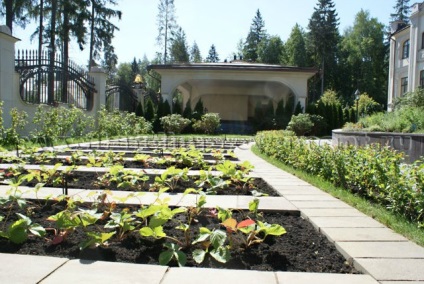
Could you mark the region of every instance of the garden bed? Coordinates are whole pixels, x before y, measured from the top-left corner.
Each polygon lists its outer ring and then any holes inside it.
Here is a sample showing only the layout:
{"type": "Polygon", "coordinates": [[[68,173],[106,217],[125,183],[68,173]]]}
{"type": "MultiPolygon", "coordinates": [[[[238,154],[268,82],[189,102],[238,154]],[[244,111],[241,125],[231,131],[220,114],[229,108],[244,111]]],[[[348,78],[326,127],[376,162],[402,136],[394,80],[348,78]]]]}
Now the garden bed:
{"type": "MultiPolygon", "coordinates": [[[[196,263],[191,255],[192,250],[201,248],[200,244],[194,245],[181,250],[188,256],[186,266],[218,268],[276,271],[320,272],[329,273],[358,273],[342,256],[328,240],[316,231],[310,223],[300,217],[281,212],[265,213],[264,218],[268,223],[281,225],[286,229],[287,233],[281,236],[268,236],[263,243],[246,248],[242,245],[231,251],[231,259],[226,263],[221,263],[207,256],[201,264],[196,263]]],[[[67,235],[66,239],[58,244],[53,244],[54,235],[52,230],[47,230],[47,234],[42,238],[30,237],[24,244],[15,244],[5,239],[0,239],[0,252],[50,256],[121,262],[152,264],[158,264],[159,254],[164,251],[165,238],[157,239],[141,237],[137,230],[126,233],[120,241],[114,236],[106,243],[96,248],[87,248],[80,251],[79,245],[87,239],[86,232],[105,225],[106,219],[91,227],[75,229],[67,235]]],[[[32,223],[38,223],[44,227],[49,228],[57,227],[54,222],[47,221],[48,217],[66,209],[66,202],[41,204],[37,201],[33,201],[30,205],[32,223]]],[[[207,216],[211,211],[204,211],[204,214],[198,216],[191,226],[193,234],[192,239],[197,238],[200,226],[204,226],[210,229],[225,230],[218,220],[207,216]]],[[[186,221],[186,214],[180,214],[164,226],[164,230],[167,235],[177,239],[184,239],[183,231],[174,228],[186,221]]],[[[233,218],[240,220],[246,218],[247,212],[238,211],[233,213],[233,218]]],[[[16,215],[3,209],[2,215],[10,213],[10,217],[16,215]]],[[[177,266],[176,260],[171,260],[169,265],[177,266]]],[[[136,211],[137,207],[130,207],[128,211],[136,211]]],[[[110,229],[106,231],[114,231],[110,229]]]]}

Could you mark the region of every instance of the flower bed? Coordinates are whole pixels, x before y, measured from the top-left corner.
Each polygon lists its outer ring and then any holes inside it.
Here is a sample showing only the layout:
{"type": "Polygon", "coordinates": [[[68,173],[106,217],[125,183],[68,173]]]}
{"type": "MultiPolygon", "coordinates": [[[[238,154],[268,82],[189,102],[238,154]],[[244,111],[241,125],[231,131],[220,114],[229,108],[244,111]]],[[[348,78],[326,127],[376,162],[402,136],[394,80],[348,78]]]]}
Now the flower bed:
{"type": "MultiPolygon", "coordinates": [[[[233,195],[245,191],[251,195],[260,196],[263,185],[253,185],[258,179],[252,179],[248,174],[252,166],[244,162],[237,164],[221,158],[210,169],[200,171],[195,179],[188,169],[168,168],[154,177],[138,170],[124,168],[121,159],[109,156],[110,160],[94,161],[102,170],[84,172],[89,184],[81,185],[82,173],[71,160],[71,166],[63,167],[59,164],[50,167],[38,166],[28,171],[29,164],[14,167],[2,172],[2,180],[11,187],[7,196],[0,199],[0,252],[48,255],[87,259],[141,263],[241,269],[349,273],[356,273],[355,269],[347,262],[330,242],[299,216],[299,212],[258,212],[261,197],[250,197],[249,211],[221,208],[206,208],[208,194],[221,192],[222,188],[235,187],[228,192],[233,195]],[[75,187],[91,188],[94,181],[100,190],[87,195],[91,202],[84,201],[65,195],[49,200],[23,200],[19,186],[25,184],[33,185],[35,194],[43,186],[50,185],[69,188],[75,180],[75,187]],[[118,199],[113,199],[111,189],[116,189],[139,190],[137,183],[149,185],[146,190],[154,191],[154,201],[148,204],[130,205],[117,205],[118,199]],[[178,191],[184,192],[183,196],[196,193],[195,204],[184,207],[169,206],[169,198],[161,194],[178,191]],[[252,188],[258,191],[253,194],[252,188]]],[[[125,197],[119,197],[119,202],[125,202],[125,197]]]]}

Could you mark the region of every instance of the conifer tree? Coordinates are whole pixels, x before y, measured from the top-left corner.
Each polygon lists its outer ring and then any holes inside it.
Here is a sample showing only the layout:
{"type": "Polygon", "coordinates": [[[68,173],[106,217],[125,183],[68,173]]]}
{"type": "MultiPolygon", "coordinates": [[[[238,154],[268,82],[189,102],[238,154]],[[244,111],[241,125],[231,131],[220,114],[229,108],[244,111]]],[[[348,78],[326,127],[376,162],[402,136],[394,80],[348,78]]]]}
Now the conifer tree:
{"type": "Polygon", "coordinates": [[[259,10],[258,9],[254,18],[251,25],[249,33],[244,44],[243,50],[243,54],[244,60],[249,61],[256,62],[258,59],[258,48],[260,43],[266,36],[265,23],[263,19],[259,10]]]}
{"type": "Polygon", "coordinates": [[[170,53],[170,57],[172,62],[185,63],[189,62],[189,58],[188,45],[187,45],[185,32],[180,27],[175,33],[175,34],[171,42],[170,53]]]}
{"type": "Polygon", "coordinates": [[[219,56],[217,52],[214,44],[212,44],[212,46],[210,48],[209,53],[205,60],[206,62],[213,63],[219,62],[219,56]]]}
{"type": "Polygon", "coordinates": [[[335,78],[337,75],[337,47],[339,43],[340,37],[338,30],[339,21],[333,0],[319,0],[310,19],[308,27],[309,29],[308,38],[309,36],[310,51],[312,55],[312,59],[315,65],[320,67],[321,71],[321,86],[319,96],[323,94],[325,89],[335,88],[335,78]]]}
{"type": "Polygon", "coordinates": [[[159,11],[157,18],[158,29],[159,33],[157,37],[157,42],[163,49],[163,63],[166,64],[168,60],[168,50],[170,42],[171,42],[173,33],[175,33],[177,26],[175,13],[175,9],[174,0],[161,0],[158,7],[159,11]]]}
{"type": "Polygon", "coordinates": [[[189,119],[193,118],[192,117],[192,113],[191,102],[192,101],[188,100],[184,109],[183,113],[183,117],[189,119]]]}
{"type": "Polygon", "coordinates": [[[409,23],[410,4],[409,6],[409,4],[410,0],[397,0],[395,6],[393,7],[395,11],[394,13],[390,14],[392,21],[399,20],[406,22],[404,23],[409,23]]]}
{"type": "Polygon", "coordinates": [[[293,28],[289,37],[285,44],[285,47],[288,59],[288,65],[300,67],[306,67],[307,57],[305,40],[305,36],[303,31],[301,27],[297,23],[293,28]]]}
{"type": "Polygon", "coordinates": [[[196,42],[194,42],[192,48],[191,46],[190,55],[190,62],[195,63],[200,63],[202,62],[202,58],[201,55],[200,50],[196,42]]]}

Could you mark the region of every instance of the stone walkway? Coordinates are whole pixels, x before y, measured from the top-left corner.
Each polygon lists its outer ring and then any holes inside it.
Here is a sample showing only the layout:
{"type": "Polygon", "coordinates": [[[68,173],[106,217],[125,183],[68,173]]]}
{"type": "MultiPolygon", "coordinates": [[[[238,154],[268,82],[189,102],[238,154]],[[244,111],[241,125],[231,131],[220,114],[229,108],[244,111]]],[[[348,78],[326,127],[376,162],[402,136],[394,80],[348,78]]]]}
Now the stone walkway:
{"type": "MultiPolygon", "coordinates": [[[[271,165],[254,155],[246,145],[235,151],[240,160],[248,160],[255,166],[254,175],[262,177],[284,197],[261,197],[260,209],[273,209],[300,210],[303,217],[307,219],[334,244],[339,250],[356,268],[365,274],[357,275],[314,273],[243,271],[191,268],[173,268],[161,266],[78,260],[71,260],[64,258],[0,254],[0,283],[136,283],[151,284],[184,283],[188,284],[209,283],[232,284],[237,282],[245,284],[254,283],[291,283],[295,284],[318,283],[369,284],[375,283],[392,284],[402,284],[424,283],[424,249],[392,231],[373,219],[313,186],[271,165]]],[[[218,204],[224,207],[245,208],[252,197],[215,197],[209,196],[207,206],[218,204]]],[[[172,194],[172,204],[189,205],[195,201],[172,194]]],[[[82,190],[73,190],[72,194],[88,199],[87,192],[82,190]]],[[[144,195],[133,202],[149,202],[153,196],[144,195]]],[[[37,193],[39,197],[60,192],[60,189],[37,193]]],[[[0,194],[4,193],[8,188],[3,186],[0,190],[0,194]]]]}

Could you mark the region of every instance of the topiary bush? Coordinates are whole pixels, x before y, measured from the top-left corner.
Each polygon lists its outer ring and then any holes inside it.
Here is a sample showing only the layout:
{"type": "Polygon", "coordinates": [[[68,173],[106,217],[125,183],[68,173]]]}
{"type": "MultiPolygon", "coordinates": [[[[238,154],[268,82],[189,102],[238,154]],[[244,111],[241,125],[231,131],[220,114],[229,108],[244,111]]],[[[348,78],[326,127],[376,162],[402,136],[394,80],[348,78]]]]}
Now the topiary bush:
{"type": "Polygon", "coordinates": [[[179,114],[172,114],[160,118],[160,122],[165,132],[165,133],[169,133],[180,134],[184,129],[186,127],[191,123],[189,119],[184,118],[179,114]]]}
{"type": "Polygon", "coordinates": [[[199,132],[207,134],[214,134],[219,129],[220,125],[220,118],[218,113],[205,113],[201,118],[201,120],[196,121],[193,125],[193,129],[197,132],[199,132]]]}
{"type": "Polygon", "coordinates": [[[293,115],[288,125],[287,130],[290,130],[294,132],[298,136],[303,136],[307,133],[311,132],[312,128],[313,130],[314,123],[313,123],[310,115],[305,113],[302,113],[297,115],[293,115]]]}

